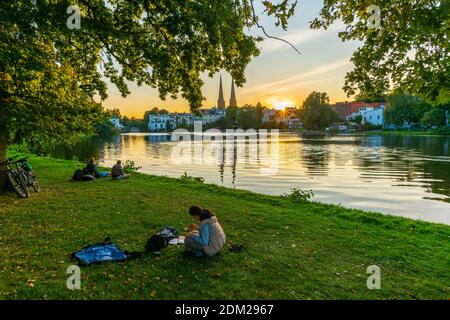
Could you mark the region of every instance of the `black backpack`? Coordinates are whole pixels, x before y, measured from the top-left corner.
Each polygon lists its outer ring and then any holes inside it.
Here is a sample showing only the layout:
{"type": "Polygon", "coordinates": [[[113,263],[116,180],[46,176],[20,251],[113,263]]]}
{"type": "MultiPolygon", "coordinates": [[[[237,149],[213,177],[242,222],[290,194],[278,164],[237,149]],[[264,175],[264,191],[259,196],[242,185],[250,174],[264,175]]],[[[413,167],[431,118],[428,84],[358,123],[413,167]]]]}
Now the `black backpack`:
{"type": "Polygon", "coordinates": [[[158,235],[152,235],[147,241],[146,245],[145,246],[145,252],[149,252],[157,254],[168,245],[168,242],[166,238],[162,236],[158,235]]]}
{"type": "Polygon", "coordinates": [[[90,181],[95,180],[95,177],[91,175],[86,175],[82,170],[78,169],[79,170],[76,170],[72,178],[72,181],[90,181]]]}
{"type": "Polygon", "coordinates": [[[72,181],[80,181],[82,180],[84,175],[82,170],[78,169],[79,170],[76,170],[72,178],[72,181]]]}
{"type": "Polygon", "coordinates": [[[171,240],[178,237],[178,232],[176,228],[172,227],[165,227],[165,228],[156,234],[152,235],[147,241],[146,245],[145,246],[145,252],[151,252],[157,255],[159,255],[161,250],[167,247],[170,240],[171,240]]]}

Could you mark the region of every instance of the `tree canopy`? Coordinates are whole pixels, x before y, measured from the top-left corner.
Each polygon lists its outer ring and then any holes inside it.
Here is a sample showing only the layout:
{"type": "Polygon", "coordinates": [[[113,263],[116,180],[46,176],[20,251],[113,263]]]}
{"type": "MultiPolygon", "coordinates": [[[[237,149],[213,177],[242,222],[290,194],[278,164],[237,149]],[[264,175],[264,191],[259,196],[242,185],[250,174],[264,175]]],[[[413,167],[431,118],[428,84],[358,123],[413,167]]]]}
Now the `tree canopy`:
{"type": "Polygon", "coordinates": [[[385,111],[385,124],[392,124],[398,126],[417,124],[419,124],[424,114],[432,109],[432,106],[421,99],[417,97],[409,95],[396,93],[398,94],[393,94],[388,97],[387,100],[389,104],[385,111]]]}
{"type": "Polygon", "coordinates": [[[263,116],[263,108],[260,103],[256,106],[246,105],[240,108],[237,116],[237,120],[239,127],[245,130],[252,128],[253,129],[257,129],[261,128],[262,124],[263,116]]]}
{"type": "Polygon", "coordinates": [[[423,117],[421,119],[421,123],[426,126],[443,126],[446,124],[446,120],[445,111],[439,108],[432,108],[432,109],[424,113],[423,117]]]}
{"type": "Polygon", "coordinates": [[[352,58],[355,68],[347,74],[344,90],[350,95],[358,93],[367,96],[381,96],[392,88],[401,90],[402,92],[419,96],[434,104],[447,104],[450,100],[450,20],[449,16],[450,2],[444,1],[419,0],[415,1],[389,0],[370,2],[363,0],[346,1],[342,0],[326,0],[318,18],[314,19],[311,24],[311,28],[328,28],[333,22],[340,20],[347,26],[339,35],[343,41],[354,40],[363,41],[362,46],[354,53],[352,58]],[[380,9],[378,17],[375,9],[380,9]],[[378,7],[370,7],[373,3],[378,7]]]}
{"type": "Polygon", "coordinates": [[[303,127],[309,130],[322,130],[328,127],[340,118],[338,116],[329,105],[329,98],[327,94],[322,92],[316,92],[314,91],[306,98],[299,113],[299,117],[303,124],[303,127]]]}

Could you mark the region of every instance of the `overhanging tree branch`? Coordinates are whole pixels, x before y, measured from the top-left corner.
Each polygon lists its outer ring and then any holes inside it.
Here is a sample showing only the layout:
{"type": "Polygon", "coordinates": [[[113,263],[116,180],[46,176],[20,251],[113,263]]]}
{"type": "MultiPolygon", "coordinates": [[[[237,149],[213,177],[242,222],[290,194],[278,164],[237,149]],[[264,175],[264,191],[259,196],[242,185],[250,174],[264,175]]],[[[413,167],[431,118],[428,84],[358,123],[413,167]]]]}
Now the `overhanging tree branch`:
{"type": "Polygon", "coordinates": [[[253,0],[250,0],[252,10],[253,20],[257,27],[261,29],[266,37],[272,39],[284,42],[285,43],[292,47],[299,55],[303,55],[301,53],[293,44],[286,40],[281,38],[269,35],[266,31],[265,28],[258,23],[254,7],[253,0]]]}

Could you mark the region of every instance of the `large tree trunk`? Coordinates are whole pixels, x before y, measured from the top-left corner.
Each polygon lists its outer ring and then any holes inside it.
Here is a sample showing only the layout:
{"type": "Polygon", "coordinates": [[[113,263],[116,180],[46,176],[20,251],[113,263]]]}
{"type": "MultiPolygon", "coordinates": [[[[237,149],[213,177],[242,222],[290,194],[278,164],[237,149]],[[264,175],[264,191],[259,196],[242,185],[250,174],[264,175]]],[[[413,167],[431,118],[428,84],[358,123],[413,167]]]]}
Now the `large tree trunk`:
{"type": "MultiPolygon", "coordinates": [[[[4,69],[4,65],[0,64],[0,163],[6,162],[6,151],[8,143],[8,127],[7,115],[11,102],[11,95],[8,89],[11,79],[10,75],[2,72],[4,69]]],[[[8,186],[7,182],[6,173],[1,170],[3,169],[0,165],[0,193],[5,191],[8,186]]]]}
{"type": "MultiPolygon", "coordinates": [[[[0,122],[0,163],[4,162],[6,159],[7,140],[8,136],[7,132],[6,123],[4,123],[0,122]]],[[[5,191],[7,188],[7,183],[6,174],[5,172],[1,170],[2,169],[0,166],[0,189],[0,193],[5,191]]]]}
{"type": "MultiPolygon", "coordinates": [[[[6,104],[7,100],[5,98],[1,99],[0,97],[0,164],[6,160],[6,151],[8,143],[8,132],[6,116],[7,105],[6,104]]],[[[8,186],[7,182],[6,173],[2,171],[3,167],[0,167],[0,193],[5,191],[8,186]]]]}

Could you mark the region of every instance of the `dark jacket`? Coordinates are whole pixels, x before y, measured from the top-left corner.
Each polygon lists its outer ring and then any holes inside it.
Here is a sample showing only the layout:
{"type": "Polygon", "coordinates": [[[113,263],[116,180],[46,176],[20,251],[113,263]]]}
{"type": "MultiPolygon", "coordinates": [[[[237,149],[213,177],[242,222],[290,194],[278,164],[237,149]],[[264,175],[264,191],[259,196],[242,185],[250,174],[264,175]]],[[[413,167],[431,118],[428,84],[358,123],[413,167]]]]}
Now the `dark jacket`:
{"type": "Polygon", "coordinates": [[[123,168],[123,166],[118,164],[116,164],[112,167],[111,176],[114,177],[118,177],[124,175],[123,168]]]}

